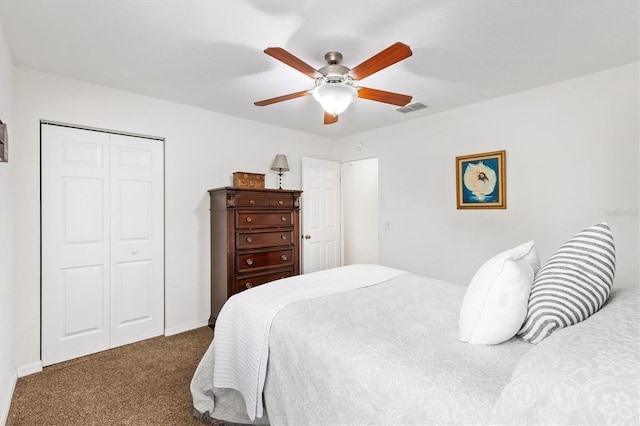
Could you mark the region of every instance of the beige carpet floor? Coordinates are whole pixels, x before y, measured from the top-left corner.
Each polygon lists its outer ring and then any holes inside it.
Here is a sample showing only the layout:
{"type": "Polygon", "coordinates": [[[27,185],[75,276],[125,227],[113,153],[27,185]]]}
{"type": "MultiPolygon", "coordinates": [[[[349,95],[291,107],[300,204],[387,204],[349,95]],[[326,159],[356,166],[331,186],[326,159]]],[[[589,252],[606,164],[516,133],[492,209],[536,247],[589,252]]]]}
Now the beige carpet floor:
{"type": "Polygon", "coordinates": [[[192,416],[192,403],[189,385],[197,365],[212,340],[213,334],[211,328],[204,327],[169,337],[158,337],[47,367],[41,372],[18,379],[6,425],[204,425],[192,416]]]}

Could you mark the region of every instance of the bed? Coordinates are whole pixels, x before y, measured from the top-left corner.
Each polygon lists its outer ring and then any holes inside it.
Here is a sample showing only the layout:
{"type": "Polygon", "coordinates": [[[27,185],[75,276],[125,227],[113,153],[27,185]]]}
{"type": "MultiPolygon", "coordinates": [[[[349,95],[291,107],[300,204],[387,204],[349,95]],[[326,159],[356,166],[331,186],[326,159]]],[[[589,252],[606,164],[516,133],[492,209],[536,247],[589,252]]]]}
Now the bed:
{"type": "MultiPolygon", "coordinates": [[[[610,287],[601,306],[574,324],[562,326],[534,344],[517,335],[496,343],[469,343],[478,336],[463,337],[461,313],[466,309],[472,284],[460,285],[377,265],[355,265],[284,279],[233,296],[224,307],[216,325],[214,340],[199,364],[191,384],[195,416],[207,422],[223,421],[246,424],[298,425],[513,424],[640,424],[640,388],[639,295],[637,287],[610,287]],[[269,320],[254,328],[262,311],[268,311],[269,320]],[[301,296],[290,296],[299,287],[301,296]]],[[[549,261],[540,270],[532,256],[532,244],[497,255],[501,276],[492,276],[493,293],[482,294],[483,303],[495,295],[495,283],[504,278],[511,293],[515,285],[512,277],[523,275],[525,299],[524,316],[531,313],[530,301],[539,274],[545,275],[549,261]],[[505,275],[506,265],[513,261],[520,270],[505,275]]],[[[507,323],[507,312],[496,310],[500,323],[507,323]]],[[[522,320],[517,319],[517,332],[523,332],[522,320]]],[[[504,294],[499,294],[501,310],[505,307],[504,294]]]]}

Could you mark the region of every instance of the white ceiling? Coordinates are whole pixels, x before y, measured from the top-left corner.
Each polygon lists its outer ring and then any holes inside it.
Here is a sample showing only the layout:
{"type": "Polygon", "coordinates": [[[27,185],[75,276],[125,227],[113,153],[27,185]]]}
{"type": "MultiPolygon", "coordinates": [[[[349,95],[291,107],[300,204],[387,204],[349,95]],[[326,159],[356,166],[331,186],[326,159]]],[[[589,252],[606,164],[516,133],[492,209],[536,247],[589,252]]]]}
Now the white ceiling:
{"type": "Polygon", "coordinates": [[[15,65],[240,117],[328,137],[344,136],[622,65],[639,61],[639,1],[635,0],[405,0],[349,1],[135,0],[0,0],[0,19],[15,65]],[[343,53],[343,65],[351,68],[397,41],[410,45],[414,55],[361,81],[362,86],[411,95],[431,108],[407,114],[398,113],[395,106],[358,98],[334,125],[323,126],[323,112],[313,97],[304,97],[264,107],[253,106],[254,101],[314,88],[314,80],[263,53],[265,47],[282,47],[315,68],[324,66],[324,53],[334,50],[343,53]]]}

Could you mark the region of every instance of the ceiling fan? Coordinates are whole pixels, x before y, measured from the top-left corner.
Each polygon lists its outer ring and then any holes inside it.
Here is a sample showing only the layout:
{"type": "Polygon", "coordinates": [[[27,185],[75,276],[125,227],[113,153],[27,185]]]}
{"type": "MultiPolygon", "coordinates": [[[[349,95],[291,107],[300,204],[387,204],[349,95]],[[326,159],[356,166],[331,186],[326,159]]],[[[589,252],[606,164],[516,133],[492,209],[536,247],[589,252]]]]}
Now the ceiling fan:
{"type": "Polygon", "coordinates": [[[356,97],[400,106],[404,106],[412,100],[411,96],[364,87],[355,86],[354,82],[358,81],[393,64],[405,59],[412,55],[410,47],[400,42],[397,42],[351,69],[341,64],[342,54],[338,52],[327,52],[324,57],[328,64],[317,70],[282,48],[278,47],[270,47],[264,50],[265,53],[299,71],[315,80],[315,88],[255,102],[255,106],[264,106],[305,96],[312,95],[322,106],[324,110],[324,125],[331,124],[338,122],[338,116],[354,101],[356,97]]]}

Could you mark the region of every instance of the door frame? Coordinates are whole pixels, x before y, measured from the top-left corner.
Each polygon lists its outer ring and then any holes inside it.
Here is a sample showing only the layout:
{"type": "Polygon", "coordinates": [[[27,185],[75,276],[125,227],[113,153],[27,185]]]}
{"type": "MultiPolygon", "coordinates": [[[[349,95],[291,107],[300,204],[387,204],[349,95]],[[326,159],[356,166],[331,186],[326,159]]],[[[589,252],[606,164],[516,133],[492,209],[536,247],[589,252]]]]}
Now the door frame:
{"type": "MultiPolygon", "coordinates": [[[[378,156],[372,156],[370,157],[362,158],[345,161],[340,162],[341,168],[341,241],[342,245],[341,249],[342,261],[343,266],[345,263],[345,244],[347,239],[345,233],[345,224],[344,215],[346,207],[348,207],[349,202],[355,200],[344,201],[346,200],[344,188],[345,188],[345,176],[348,180],[348,176],[342,173],[342,169],[350,163],[354,163],[371,160],[377,160],[377,169],[375,178],[377,182],[377,206],[375,214],[376,214],[376,252],[377,262],[379,265],[380,257],[381,236],[380,203],[380,193],[379,168],[380,160],[378,156]]],[[[361,176],[356,176],[355,179],[358,180],[361,176]]]]}
{"type": "MultiPolygon", "coordinates": [[[[313,159],[333,162],[339,164],[340,174],[342,168],[345,163],[376,159],[378,162],[378,169],[376,178],[378,182],[378,204],[376,213],[377,235],[377,256],[379,264],[382,244],[381,237],[382,239],[381,231],[382,233],[380,210],[380,201],[381,197],[380,192],[380,157],[376,155],[369,157],[355,159],[346,161],[330,160],[314,157],[302,157],[313,159]]],[[[344,265],[344,249],[345,243],[344,220],[344,210],[345,206],[343,189],[344,181],[341,173],[339,186],[340,194],[340,200],[338,208],[338,212],[340,223],[340,266],[344,265]]],[[[304,210],[306,210],[305,203],[309,203],[309,195],[305,198],[304,188],[303,188],[302,201],[302,207],[303,211],[301,214],[304,222],[304,210]]],[[[302,171],[301,186],[304,181],[305,168],[304,162],[302,162],[301,171],[302,171]]],[[[305,224],[303,223],[301,227],[302,230],[301,235],[302,239],[307,231],[305,224]]],[[[301,254],[302,263],[301,274],[304,270],[304,253],[301,254]]],[[[301,246],[301,250],[304,250],[304,242],[301,246]]]]}

